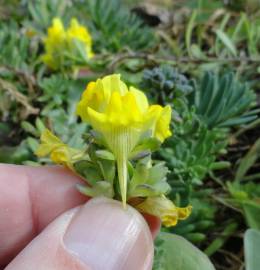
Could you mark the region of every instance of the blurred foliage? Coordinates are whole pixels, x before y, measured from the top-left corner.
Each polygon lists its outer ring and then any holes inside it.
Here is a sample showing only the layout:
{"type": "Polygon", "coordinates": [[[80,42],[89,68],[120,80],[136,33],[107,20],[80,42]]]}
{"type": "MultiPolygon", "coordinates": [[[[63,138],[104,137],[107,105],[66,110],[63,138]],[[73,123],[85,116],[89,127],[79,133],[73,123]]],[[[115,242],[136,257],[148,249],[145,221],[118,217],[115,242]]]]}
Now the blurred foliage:
{"type": "Polygon", "coordinates": [[[88,13],[90,30],[93,34],[94,44],[94,50],[98,52],[105,52],[103,51],[116,52],[124,50],[122,49],[137,50],[142,50],[151,48],[155,46],[156,40],[155,35],[151,29],[147,26],[144,23],[141,19],[134,14],[129,12],[129,10],[122,4],[120,0],[92,0],[85,2],[77,3],[79,9],[81,9],[88,13]]]}
{"type": "Polygon", "coordinates": [[[33,68],[37,57],[38,48],[38,44],[31,41],[26,34],[25,29],[20,29],[17,23],[13,21],[9,23],[0,25],[0,43],[1,51],[0,60],[1,64],[7,65],[16,68],[20,68],[28,70],[33,68]]]}
{"type": "MultiPolygon", "coordinates": [[[[39,31],[44,31],[50,26],[51,22],[54,17],[60,17],[64,18],[64,14],[65,15],[67,10],[66,9],[70,7],[73,3],[69,0],[54,0],[50,1],[50,0],[45,1],[37,0],[27,0],[23,2],[23,7],[24,5],[26,9],[28,9],[30,17],[28,18],[32,20],[34,28],[38,30],[39,31]]],[[[30,25],[29,22],[26,22],[27,25],[30,25]]]]}

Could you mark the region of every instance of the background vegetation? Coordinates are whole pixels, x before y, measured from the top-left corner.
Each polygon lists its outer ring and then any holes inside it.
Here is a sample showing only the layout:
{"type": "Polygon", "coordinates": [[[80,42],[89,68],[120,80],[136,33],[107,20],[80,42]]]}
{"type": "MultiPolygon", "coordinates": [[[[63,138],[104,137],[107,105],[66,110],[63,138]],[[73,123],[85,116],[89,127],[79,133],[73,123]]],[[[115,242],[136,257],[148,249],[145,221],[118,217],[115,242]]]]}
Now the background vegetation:
{"type": "Polygon", "coordinates": [[[0,162],[23,164],[49,163],[47,159],[37,160],[33,153],[38,144],[38,138],[43,128],[48,127],[67,143],[79,148],[83,143],[82,136],[88,128],[85,123],[79,123],[73,111],[87,82],[109,73],[121,73],[124,80],[145,91],[153,103],[169,104],[173,107],[172,134],[155,158],[165,161],[170,169],[168,180],[172,188],[170,196],[180,207],[190,202],[193,206],[192,216],[172,229],[163,229],[157,240],[154,269],[200,269],[213,269],[202,253],[188,242],[179,242],[180,236],[188,240],[209,256],[216,269],[235,269],[260,270],[260,263],[256,261],[253,253],[260,250],[259,242],[260,216],[259,156],[260,152],[259,104],[260,74],[260,3],[256,0],[211,0],[164,1],[76,0],[8,0],[0,0],[0,162]],[[61,17],[66,25],[73,16],[89,29],[93,39],[94,58],[85,62],[80,57],[54,71],[45,66],[41,59],[43,52],[43,40],[54,17],[61,17]],[[185,250],[191,255],[185,258],[185,250]]]}

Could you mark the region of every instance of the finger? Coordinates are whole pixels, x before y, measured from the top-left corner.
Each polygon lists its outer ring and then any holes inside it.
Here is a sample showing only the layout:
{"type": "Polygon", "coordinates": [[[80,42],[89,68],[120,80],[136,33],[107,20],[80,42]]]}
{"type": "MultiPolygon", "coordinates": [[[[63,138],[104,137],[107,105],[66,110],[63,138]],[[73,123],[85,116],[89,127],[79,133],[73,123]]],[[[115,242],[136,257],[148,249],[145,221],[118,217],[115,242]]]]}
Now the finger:
{"type": "Polygon", "coordinates": [[[6,270],[78,270],[131,270],[135,269],[150,270],[152,267],[153,253],[153,240],[149,228],[143,218],[136,210],[129,206],[124,210],[120,202],[102,198],[97,198],[91,200],[80,209],[74,209],[67,213],[62,215],[52,223],[36,238],[7,266],[6,270]]]}
{"type": "Polygon", "coordinates": [[[152,234],[153,239],[155,239],[158,234],[160,231],[161,226],[161,222],[159,218],[145,213],[142,213],[142,214],[146,221],[149,227],[152,234]]]}
{"type": "Polygon", "coordinates": [[[76,190],[75,186],[80,180],[74,175],[64,168],[56,166],[35,167],[8,165],[0,165],[0,256],[0,266],[8,263],[12,257],[18,253],[23,247],[48,224],[59,215],[65,211],[81,204],[86,201],[86,197],[83,196],[76,190]]]}

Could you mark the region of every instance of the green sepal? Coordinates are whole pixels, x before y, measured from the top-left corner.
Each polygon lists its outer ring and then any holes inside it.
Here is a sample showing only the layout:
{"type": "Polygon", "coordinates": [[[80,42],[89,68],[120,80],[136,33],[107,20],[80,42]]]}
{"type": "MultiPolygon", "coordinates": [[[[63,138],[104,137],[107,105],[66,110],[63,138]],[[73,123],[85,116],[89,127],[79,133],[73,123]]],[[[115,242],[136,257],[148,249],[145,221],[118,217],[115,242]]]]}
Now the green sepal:
{"type": "Polygon", "coordinates": [[[89,184],[94,185],[103,178],[98,166],[94,163],[89,161],[83,160],[75,163],[74,164],[74,168],[78,174],[82,176],[89,184]]]}
{"type": "Polygon", "coordinates": [[[78,190],[83,194],[91,197],[104,196],[109,198],[113,198],[114,196],[114,192],[113,187],[110,182],[104,181],[99,181],[92,187],[87,186],[78,184],[77,187],[78,190]]]}
{"type": "Polygon", "coordinates": [[[129,184],[128,198],[137,197],[142,197],[155,196],[165,194],[170,190],[170,186],[166,181],[166,174],[168,173],[168,169],[163,162],[158,163],[153,166],[151,164],[151,159],[145,158],[147,159],[142,160],[137,163],[129,184]]]}
{"type": "Polygon", "coordinates": [[[100,166],[99,167],[101,172],[104,179],[109,182],[113,185],[115,176],[116,174],[116,169],[115,162],[110,160],[101,160],[96,163],[100,166]]]}
{"type": "Polygon", "coordinates": [[[129,158],[132,159],[138,159],[134,157],[141,156],[138,158],[142,158],[142,155],[149,154],[150,152],[154,152],[154,151],[158,150],[161,144],[161,143],[158,139],[154,138],[144,138],[133,150],[131,153],[129,158]]]}

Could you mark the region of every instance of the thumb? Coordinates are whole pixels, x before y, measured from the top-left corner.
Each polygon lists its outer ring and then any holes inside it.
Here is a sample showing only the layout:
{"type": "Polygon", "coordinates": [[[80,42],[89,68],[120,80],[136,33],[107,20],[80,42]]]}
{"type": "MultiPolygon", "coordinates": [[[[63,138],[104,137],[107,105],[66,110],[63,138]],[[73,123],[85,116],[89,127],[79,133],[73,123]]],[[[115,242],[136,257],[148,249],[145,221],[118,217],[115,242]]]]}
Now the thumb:
{"type": "Polygon", "coordinates": [[[148,226],[143,218],[136,210],[129,206],[125,211],[121,203],[113,200],[102,198],[97,198],[91,200],[82,207],[71,210],[62,215],[52,223],[37,237],[7,266],[6,270],[92,270],[150,270],[152,267],[153,255],[153,240],[148,226]]]}

